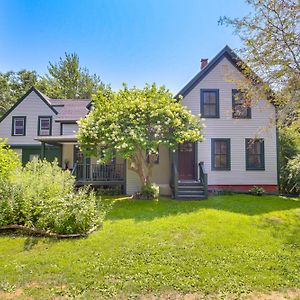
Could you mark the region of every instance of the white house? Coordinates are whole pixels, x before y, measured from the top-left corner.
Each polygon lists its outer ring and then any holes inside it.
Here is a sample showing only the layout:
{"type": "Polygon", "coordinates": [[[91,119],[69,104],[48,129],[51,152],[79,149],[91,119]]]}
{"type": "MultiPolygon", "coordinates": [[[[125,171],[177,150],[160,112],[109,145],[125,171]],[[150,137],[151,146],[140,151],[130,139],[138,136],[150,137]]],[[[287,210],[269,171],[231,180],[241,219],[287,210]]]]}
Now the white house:
{"type": "MultiPolygon", "coordinates": [[[[225,189],[243,191],[248,190],[254,186],[261,186],[267,191],[276,193],[278,184],[277,157],[277,140],[276,127],[270,123],[270,119],[275,120],[275,107],[265,99],[253,99],[250,106],[244,106],[235,95],[239,93],[233,80],[228,80],[228,74],[243,78],[237,63],[239,59],[227,45],[219,54],[208,63],[204,60],[200,71],[176,96],[183,95],[182,103],[194,114],[205,117],[204,142],[192,143],[187,142],[178,146],[178,151],[174,153],[162,145],[159,150],[159,156],[153,172],[153,181],[159,185],[162,194],[172,195],[178,198],[205,198],[207,190],[225,189]]],[[[140,184],[137,175],[129,169],[126,161],[117,157],[107,165],[98,165],[96,157],[88,158],[83,156],[77,145],[76,132],[78,128],[76,121],[88,114],[90,107],[90,100],[75,100],[51,99],[32,88],[9,110],[0,118],[0,137],[6,138],[13,149],[19,153],[24,163],[37,156],[43,156],[50,160],[56,157],[59,161],[63,168],[69,168],[76,176],[78,184],[109,185],[120,185],[125,193],[131,194],[139,190],[140,184]]]]}

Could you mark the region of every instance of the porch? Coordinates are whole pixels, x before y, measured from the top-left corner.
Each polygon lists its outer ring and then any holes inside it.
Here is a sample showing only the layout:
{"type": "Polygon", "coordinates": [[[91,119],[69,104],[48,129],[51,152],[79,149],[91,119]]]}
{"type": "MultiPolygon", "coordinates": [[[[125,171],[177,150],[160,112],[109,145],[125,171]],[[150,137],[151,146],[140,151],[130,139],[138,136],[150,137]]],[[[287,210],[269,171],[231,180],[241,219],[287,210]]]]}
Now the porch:
{"type": "Polygon", "coordinates": [[[52,136],[38,137],[35,139],[41,142],[41,158],[45,158],[45,149],[46,145],[54,145],[60,147],[61,151],[60,155],[61,167],[66,170],[69,170],[76,180],[76,185],[78,186],[89,185],[99,187],[119,186],[122,192],[126,192],[126,160],[117,157],[107,164],[104,165],[97,163],[98,158],[94,157],[87,157],[80,151],[76,136],[74,135],[64,136],[52,136]]]}

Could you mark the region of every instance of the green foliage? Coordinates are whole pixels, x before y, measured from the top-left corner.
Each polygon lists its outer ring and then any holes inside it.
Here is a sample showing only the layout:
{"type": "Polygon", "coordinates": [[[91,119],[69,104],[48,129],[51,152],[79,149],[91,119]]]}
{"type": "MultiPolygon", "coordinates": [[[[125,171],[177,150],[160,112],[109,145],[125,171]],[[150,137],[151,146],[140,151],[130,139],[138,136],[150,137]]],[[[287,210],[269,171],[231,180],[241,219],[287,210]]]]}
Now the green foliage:
{"type": "Polygon", "coordinates": [[[287,181],[289,188],[290,193],[292,194],[296,194],[300,196],[300,154],[289,160],[286,167],[288,175],[287,181]]]}
{"type": "Polygon", "coordinates": [[[57,162],[51,163],[46,161],[34,160],[21,169],[14,178],[9,181],[0,181],[0,191],[2,196],[0,200],[0,226],[13,224],[24,225],[38,229],[48,230],[57,233],[82,233],[86,232],[93,227],[100,223],[95,194],[86,187],[78,189],[75,193],[74,186],[75,180],[71,175],[69,171],[62,170],[57,164],[57,162]]]}
{"type": "Polygon", "coordinates": [[[151,174],[154,161],[146,159],[146,150],[151,154],[156,154],[159,146],[164,145],[168,147],[172,150],[175,150],[178,144],[188,141],[194,142],[202,139],[201,131],[202,127],[199,117],[194,116],[178,101],[173,98],[171,93],[164,87],[157,87],[155,84],[151,85],[147,85],[142,89],[135,88],[128,89],[126,85],[116,93],[111,91],[105,94],[100,90],[93,99],[94,107],[86,119],[81,119],[79,123],[80,127],[78,138],[82,149],[87,155],[92,156],[101,157],[101,162],[109,162],[116,154],[119,156],[129,160],[130,168],[138,174],[143,184],[151,181],[151,174]]]}
{"type": "Polygon", "coordinates": [[[70,53],[72,54],[65,53],[65,55],[62,59],[62,56],[57,63],[53,63],[49,62],[48,70],[49,74],[42,76],[38,86],[45,94],[51,98],[74,99],[90,99],[92,94],[96,93],[98,89],[104,89],[106,88],[100,79],[100,77],[95,74],[91,75],[87,68],[80,67],[78,54],[74,53],[70,53]]]}
{"type": "Polygon", "coordinates": [[[300,62],[299,39],[300,34],[299,19],[299,7],[294,0],[247,0],[252,12],[244,17],[236,18],[232,18],[224,17],[220,19],[220,23],[232,26],[243,43],[243,47],[239,50],[247,66],[243,66],[246,74],[256,83],[254,86],[245,83],[244,87],[251,94],[260,95],[255,99],[260,99],[264,95],[270,95],[270,87],[274,92],[272,96],[274,102],[279,108],[279,121],[285,125],[293,126],[295,130],[300,130],[300,62]],[[259,76],[262,81],[253,76],[253,72],[259,76]]]}
{"type": "Polygon", "coordinates": [[[143,185],[141,189],[141,192],[136,195],[135,194],[135,198],[146,199],[157,199],[159,196],[159,186],[155,184],[152,184],[148,183],[144,185],[143,185]]]}
{"type": "Polygon", "coordinates": [[[280,176],[280,189],[282,193],[289,194],[299,194],[300,185],[299,178],[297,172],[299,175],[299,164],[297,164],[297,159],[299,159],[300,151],[300,134],[292,128],[288,127],[280,128],[279,135],[279,144],[280,176]]]}
{"type": "Polygon", "coordinates": [[[49,62],[48,70],[48,74],[42,76],[38,75],[36,71],[22,70],[17,72],[11,71],[4,73],[0,73],[0,116],[4,113],[18,100],[32,87],[34,86],[49,97],[51,98],[74,99],[91,99],[92,94],[96,93],[100,89],[103,91],[111,87],[104,85],[99,76],[95,74],[90,74],[88,69],[84,67],[80,67],[78,55],[74,53],[70,54],[66,53],[64,57],[59,59],[59,62],[49,62]]]}
{"type": "MultiPolygon", "coordinates": [[[[133,299],[240,299],[254,298],[269,299],[270,294],[260,297],[259,292],[282,291],[282,300],[286,290],[291,288],[294,296],[300,285],[299,262],[299,231],[300,203],[299,199],[274,196],[232,195],[228,196],[214,196],[205,201],[177,201],[161,198],[156,201],[141,201],[117,197],[104,197],[100,203],[114,202],[113,208],[106,217],[103,228],[86,239],[53,241],[41,239],[27,251],[28,244],[35,244],[26,237],[16,237],[0,236],[0,289],[24,291],[24,297],[36,299],[133,299]],[[248,297],[247,293],[254,293],[248,297]]],[[[9,295],[0,293],[4,299],[17,294],[9,295]]]]}
{"type": "Polygon", "coordinates": [[[4,73],[0,72],[0,116],[6,111],[20,98],[33,86],[35,86],[38,80],[38,76],[36,71],[30,71],[24,69],[17,72],[11,71],[4,73]]]}
{"type": "Polygon", "coordinates": [[[21,163],[19,158],[17,154],[6,144],[6,141],[1,138],[0,139],[0,180],[5,180],[16,171],[19,166],[20,168],[21,163]]]}
{"type": "Polygon", "coordinates": [[[254,194],[257,195],[261,195],[266,192],[265,191],[262,187],[254,186],[253,186],[253,188],[249,190],[249,192],[254,194]]]}

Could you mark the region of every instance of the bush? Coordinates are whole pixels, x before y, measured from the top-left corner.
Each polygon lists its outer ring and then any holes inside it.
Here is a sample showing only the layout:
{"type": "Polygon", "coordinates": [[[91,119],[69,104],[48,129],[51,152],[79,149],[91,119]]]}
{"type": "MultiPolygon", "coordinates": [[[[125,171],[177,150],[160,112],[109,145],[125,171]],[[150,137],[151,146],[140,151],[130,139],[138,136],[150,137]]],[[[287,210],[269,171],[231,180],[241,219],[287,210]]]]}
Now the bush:
{"type": "Polygon", "coordinates": [[[0,200],[0,226],[15,224],[22,225],[37,229],[47,230],[56,233],[84,233],[100,223],[95,194],[87,187],[79,188],[76,193],[74,189],[75,180],[71,175],[69,171],[64,171],[58,166],[57,162],[51,163],[46,161],[34,160],[28,164],[18,172],[14,178],[8,181],[0,180],[0,192],[2,196],[0,200]]]}
{"type": "Polygon", "coordinates": [[[253,187],[253,188],[249,190],[250,193],[261,196],[264,192],[265,194],[265,191],[262,187],[254,186],[253,187]]]}
{"type": "Polygon", "coordinates": [[[159,186],[158,186],[155,184],[146,184],[142,186],[141,191],[141,192],[135,194],[134,197],[134,198],[139,199],[154,199],[159,197],[159,186]]]}
{"type": "Polygon", "coordinates": [[[300,134],[291,128],[286,127],[280,129],[279,133],[280,141],[279,145],[280,147],[279,151],[280,169],[280,192],[287,194],[299,194],[299,177],[297,178],[297,165],[297,158],[300,154],[300,134]]]}
{"type": "Polygon", "coordinates": [[[21,166],[21,164],[20,160],[18,156],[6,143],[6,141],[1,138],[0,139],[0,178],[3,180],[7,179],[11,174],[17,170],[17,168],[21,166]]]}
{"type": "Polygon", "coordinates": [[[286,168],[288,175],[287,182],[289,187],[289,191],[290,193],[300,195],[300,154],[298,154],[298,155],[288,161],[286,168]]]}

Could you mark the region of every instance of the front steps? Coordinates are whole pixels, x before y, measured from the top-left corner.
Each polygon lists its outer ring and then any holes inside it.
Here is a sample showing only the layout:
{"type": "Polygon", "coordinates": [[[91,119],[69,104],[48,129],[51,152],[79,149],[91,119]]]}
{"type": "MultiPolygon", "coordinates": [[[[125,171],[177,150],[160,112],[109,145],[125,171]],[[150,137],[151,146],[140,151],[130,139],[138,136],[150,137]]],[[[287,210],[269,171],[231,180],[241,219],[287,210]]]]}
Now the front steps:
{"type": "Polygon", "coordinates": [[[198,181],[178,181],[177,190],[175,193],[175,198],[179,200],[200,200],[207,199],[207,197],[204,186],[198,181]]]}

